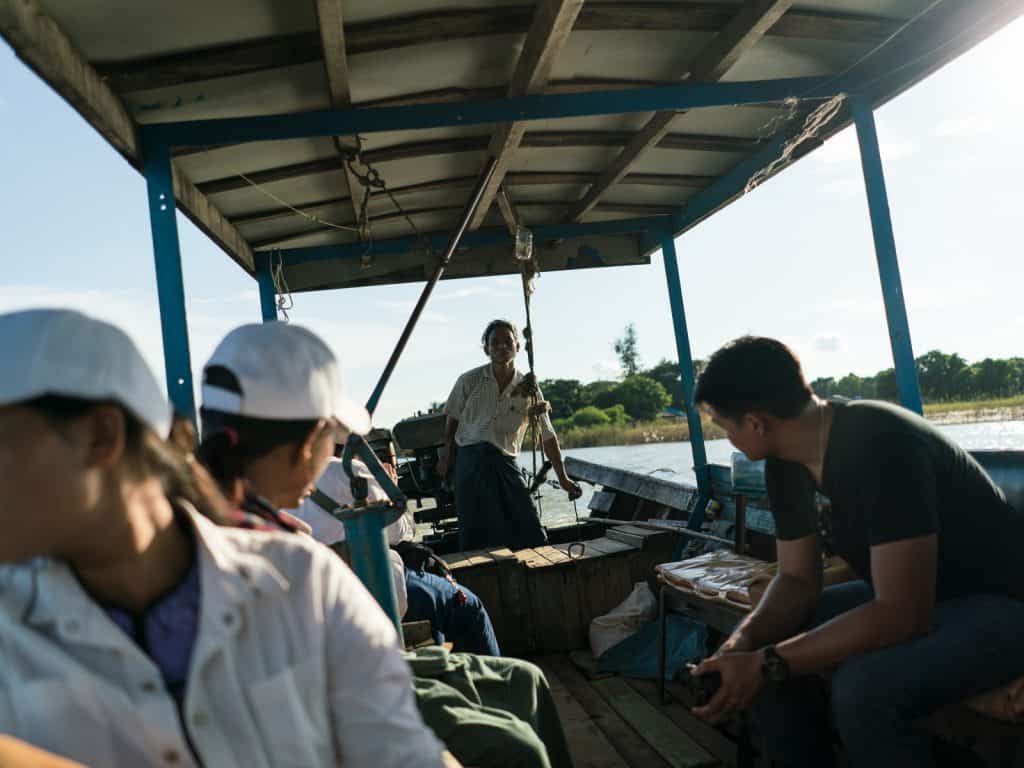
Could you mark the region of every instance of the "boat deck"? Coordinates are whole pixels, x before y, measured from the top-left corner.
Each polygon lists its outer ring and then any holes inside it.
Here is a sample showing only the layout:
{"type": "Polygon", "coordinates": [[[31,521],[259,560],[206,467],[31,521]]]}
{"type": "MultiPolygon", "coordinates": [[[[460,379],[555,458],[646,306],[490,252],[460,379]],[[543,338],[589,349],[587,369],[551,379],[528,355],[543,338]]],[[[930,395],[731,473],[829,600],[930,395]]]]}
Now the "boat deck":
{"type": "Polygon", "coordinates": [[[566,654],[551,654],[531,659],[542,668],[548,680],[563,723],[576,768],[713,768],[737,765],[745,756],[739,754],[736,740],[698,720],[689,713],[687,690],[677,682],[668,685],[669,701],[665,704],[658,704],[656,681],[633,680],[616,675],[594,675],[584,671],[566,654]]]}

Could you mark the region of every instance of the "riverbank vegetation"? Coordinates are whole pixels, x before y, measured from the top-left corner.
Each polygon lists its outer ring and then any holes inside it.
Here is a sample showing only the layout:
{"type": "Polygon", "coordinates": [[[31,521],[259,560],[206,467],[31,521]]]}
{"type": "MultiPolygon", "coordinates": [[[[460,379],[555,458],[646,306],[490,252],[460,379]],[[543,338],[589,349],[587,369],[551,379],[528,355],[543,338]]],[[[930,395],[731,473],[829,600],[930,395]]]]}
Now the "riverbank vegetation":
{"type": "MultiPolygon", "coordinates": [[[[551,416],[564,448],[682,441],[690,439],[685,413],[685,399],[678,364],[666,359],[647,369],[640,364],[635,330],[628,325],[624,337],[614,342],[624,376],[621,380],[602,380],[585,383],[571,379],[550,379],[539,382],[545,398],[551,404],[551,416]]],[[[926,417],[941,423],[1024,419],[1024,358],[995,359],[989,358],[970,364],[960,355],[933,350],[915,359],[926,417]]],[[[811,383],[818,396],[899,401],[894,369],[886,369],[865,378],[852,373],[840,378],[822,377],[811,383]]],[[[701,418],[706,440],[724,437],[721,430],[706,418],[701,418]]],[[[693,366],[698,376],[704,362],[698,359],[693,366]]]]}

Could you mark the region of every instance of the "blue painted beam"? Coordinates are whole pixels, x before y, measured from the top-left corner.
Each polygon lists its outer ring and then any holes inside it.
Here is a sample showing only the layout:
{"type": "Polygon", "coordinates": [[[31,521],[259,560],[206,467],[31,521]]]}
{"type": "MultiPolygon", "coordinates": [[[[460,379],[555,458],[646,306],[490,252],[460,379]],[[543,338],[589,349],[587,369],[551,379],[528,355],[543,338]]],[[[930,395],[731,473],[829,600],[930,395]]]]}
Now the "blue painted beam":
{"type": "Polygon", "coordinates": [[[143,142],[144,165],[154,253],[168,396],[175,411],[195,422],[195,405],[180,252],[170,156],[166,145],[143,142]]]}
{"type": "Polygon", "coordinates": [[[875,123],[871,105],[860,99],[852,99],[852,105],[860,152],[876,255],[900,399],[903,406],[920,414],[923,410],[899,268],[887,194],[875,123]]]}
{"type": "MultiPolygon", "coordinates": [[[[572,223],[538,227],[532,230],[536,241],[568,239],[589,236],[633,234],[665,229],[672,221],[667,215],[587,223],[572,223]]],[[[281,249],[277,252],[286,267],[311,262],[361,258],[366,252],[366,243],[350,243],[352,244],[281,249]]],[[[512,242],[513,238],[505,227],[484,229],[465,233],[459,247],[483,247],[512,242]]],[[[383,240],[374,240],[373,255],[391,255],[408,253],[424,246],[423,238],[406,237],[383,240]]],[[[451,235],[437,234],[430,238],[431,247],[437,250],[443,250],[451,235]]],[[[258,257],[265,252],[257,252],[258,257]]]]}
{"type": "Polygon", "coordinates": [[[141,126],[140,131],[152,141],[174,146],[199,146],[403,130],[409,130],[628,113],[678,110],[782,101],[791,97],[806,97],[828,81],[824,77],[806,77],[746,82],[690,83],[681,85],[549,95],[539,95],[445,104],[427,104],[274,115],[175,122],[141,126]]]}
{"type": "Polygon", "coordinates": [[[261,316],[264,323],[278,320],[277,312],[276,289],[273,278],[270,260],[270,252],[256,252],[254,256],[256,268],[256,277],[258,285],[261,310],[261,316]]]}
{"type": "Polygon", "coordinates": [[[758,172],[781,156],[789,136],[780,136],[767,141],[762,149],[744,159],[729,171],[718,178],[711,184],[692,196],[673,218],[673,226],[677,235],[695,225],[712,214],[719,208],[742,193],[749,180],[758,172]]]}
{"type": "Polygon", "coordinates": [[[700,496],[698,507],[690,518],[689,527],[697,529],[703,521],[704,506],[711,497],[710,479],[700,415],[694,402],[695,376],[674,239],[670,232],[662,236],[661,244],[679,365],[684,395],[691,447],[700,496]]]}

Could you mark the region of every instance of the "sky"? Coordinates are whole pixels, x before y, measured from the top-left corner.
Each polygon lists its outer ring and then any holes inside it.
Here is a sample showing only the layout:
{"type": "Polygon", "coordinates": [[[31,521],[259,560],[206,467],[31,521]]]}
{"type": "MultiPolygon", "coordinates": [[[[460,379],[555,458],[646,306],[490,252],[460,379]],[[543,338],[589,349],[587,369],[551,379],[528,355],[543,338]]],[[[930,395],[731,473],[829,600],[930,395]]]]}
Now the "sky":
{"type": "MultiPolygon", "coordinates": [[[[937,348],[975,359],[1023,355],[1024,307],[1020,301],[1022,243],[1019,181],[1024,175],[1024,92],[1017,79],[1024,65],[1024,18],[1011,25],[878,111],[876,116],[915,355],[937,348]]],[[[892,364],[855,136],[849,128],[810,155],[676,241],[694,357],[705,357],[730,339],[748,332],[778,337],[797,349],[809,377],[871,374],[892,364]]],[[[0,312],[31,306],[72,306],[125,327],[163,381],[162,349],[144,181],[113,149],[0,41],[0,214],[3,254],[0,272],[0,312]]],[[[676,355],[662,261],[655,253],[650,265],[542,274],[532,304],[538,377],[591,380],[619,374],[612,343],[630,321],[636,325],[642,361],[647,365],[676,355]]],[[[446,397],[458,373],[484,362],[478,335],[494,315],[522,322],[523,308],[518,278],[499,277],[441,282],[380,404],[375,421],[385,427],[446,397]]],[[[290,319],[320,333],[339,355],[349,395],[367,398],[423,286],[419,284],[295,295],[290,319]]],[[[179,222],[193,368],[197,374],[219,340],[235,326],[261,318],[255,282],[180,214],[179,222]]]]}

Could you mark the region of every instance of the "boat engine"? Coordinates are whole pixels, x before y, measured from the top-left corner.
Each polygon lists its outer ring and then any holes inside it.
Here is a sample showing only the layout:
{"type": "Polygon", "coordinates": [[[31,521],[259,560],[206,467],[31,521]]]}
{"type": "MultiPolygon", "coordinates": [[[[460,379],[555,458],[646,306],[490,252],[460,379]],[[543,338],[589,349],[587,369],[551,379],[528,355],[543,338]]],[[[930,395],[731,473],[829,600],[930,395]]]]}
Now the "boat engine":
{"type": "Polygon", "coordinates": [[[432,534],[423,537],[423,542],[440,552],[458,550],[458,524],[455,512],[454,494],[448,481],[441,477],[437,470],[440,454],[444,447],[444,437],[446,417],[442,412],[410,417],[395,425],[392,433],[401,455],[407,458],[399,466],[399,485],[408,498],[417,502],[414,517],[417,524],[426,523],[432,525],[432,534]]]}

